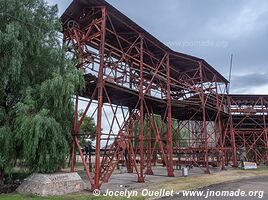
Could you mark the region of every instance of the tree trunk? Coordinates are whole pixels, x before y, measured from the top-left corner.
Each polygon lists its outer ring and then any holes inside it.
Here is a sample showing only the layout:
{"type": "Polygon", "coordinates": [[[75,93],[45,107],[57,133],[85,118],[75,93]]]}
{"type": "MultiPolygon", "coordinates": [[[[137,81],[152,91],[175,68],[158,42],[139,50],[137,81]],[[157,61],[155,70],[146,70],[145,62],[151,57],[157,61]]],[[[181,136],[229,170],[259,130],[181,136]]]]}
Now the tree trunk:
{"type": "Polygon", "coordinates": [[[4,169],[2,168],[0,168],[0,185],[4,184],[4,169]]]}

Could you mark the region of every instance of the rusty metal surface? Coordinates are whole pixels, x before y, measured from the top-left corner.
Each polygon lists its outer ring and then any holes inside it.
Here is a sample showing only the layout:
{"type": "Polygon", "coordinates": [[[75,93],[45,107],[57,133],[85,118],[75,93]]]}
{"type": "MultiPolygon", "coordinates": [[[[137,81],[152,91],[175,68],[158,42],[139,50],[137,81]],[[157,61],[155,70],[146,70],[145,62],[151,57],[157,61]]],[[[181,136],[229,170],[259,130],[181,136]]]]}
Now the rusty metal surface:
{"type": "MultiPolygon", "coordinates": [[[[264,104],[259,102],[259,98],[245,95],[227,96],[227,87],[228,81],[203,59],[173,51],[127,17],[103,0],[74,0],[61,17],[63,25],[64,43],[67,47],[67,52],[78,59],[77,69],[83,70],[86,85],[84,91],[79,92],[79,96],[85,97],[89,100],[81,118],[77,119],[78,103],[76,99],[76,110],[74,118],[74,134],[71,170],[74,171],[74,148],[80,148],[77,134],[84,118],[92,106],[93,99],[97,102],[97,126],[94,173],[90,173],[88,167],[85,167],[92,190],[100,188],[103,183],[108,181],[118,163],[126,162],[128,172],[137,173],[137,182],[144,182],[146,174],[153,174],[152,165],[160,161],[166,168],[168,176],[174,176],[173,169],[174,163],[199,167],[203,169],[205,173],[209,173],[209,164],[224,169],[226,164],[231,160],[235,166],[237,164],[236,151],[242,144],[252,149],[266,141],[268,148],[266,125],[266,114],[264,104]],[[234,101],[243,105],[247,102],[255,102],[255,107],[251,109],[235,105],[234,101]],[[107,120],[109,125],[107,133],[103,133],[103,120],[107,120]],[[106,116],[105,107],[109,106],[112,112],[111,116],[106,116]],[[249,125],[245,120],[245,116],[252,119],[254,123],[249,125]],[[241,137],[240,130],[247,129],[245,136],[241,137]],[[123,118],[120,122],[117,114],[119,109],[123,118]],[[247,144],[249,137],[253,137],[253,143],[247,144]],[[139,127],[138,133],[134,134],[134,126],[139,127]],[[119,132],[113,133],[115,126],[119,127],[119,132]],[[99,147],[102,142],[106,143],[104,148],[99,147]],[[261,130],[257,129],[256,124],[260,124],[261,130]],[[265,120],[257,123],[257,120],[265,120]],[[237,125],[241,125],[239,130],[237,125]]],[[[254,156],[259,159],[264,157],[262,152],[254,150],[254,156]]],[[[85,166],[88,164],[86,160],[82,159],[85,166]]],[[[79,151],[81,158],[84,155],[79,151]]]]}
{"type": "MultiPolygon", "coordinates": [[[[217,76],[217,81],[227,83],[229,82],[210,65],[204,60],[204,59],[189,55],[174,51],[161,42],[152,35],[145,30],[134,22],[111,5],[107,2],[102,0],[92,0],[88,1],[82,0],[74,0],[66,10],[61,17],[63,24],[64,28],[66,28],[67,24],[70,19],[75,20],[80,24],[82,28],[86,27],[93,20],[93,16],[88,17],[90,18],[82,17],[94,7],[100,7],[104,6],[107,8],[107,12],[113,22],[113,25],[116,30],[118,30],[118,36],[121,32],[121,37],[124,37],[128,41],[133,42],[133,36],[137,35],[138,36],[141,32],[144,36],[145,40],[147,40],[148,46],[152,51],[158,59],[161,59],[161,54],[166,52],[170,52],[170,64],[176,67],[179,66],[179,70],[186,71],[191,71],[191,69],[198,69],[198,62],[202,62],[204,67],[205,73],[208,81],[212,80],[215,75],[217,76]]],[[[109,30],[106,37],[110,42],[115,41],[115,39],[109,30]]],[[[124,44],[121,45],[125,48],[124,44]]],[[[113,29],[110,26],[109,29],[113,29]]],[[[171,72],[172,75],[172,69],[171,72]]]]}
{"type": "Polygon", "coordinates": [[[268,108],[268,95],[260,95],[238,94],[233,94],[228,96],[229,101],[230,115],[230,120],[232,122],[228,130],[228,132],[233,134],[233,138],[226,145],[232,144],[235,150],[234,154],[238,154],[238,156],[244,152],[248,160],[256,162],[258,164],[265,163],[263,164],[268,164],[268,141],[267,132],[268,108]]]}

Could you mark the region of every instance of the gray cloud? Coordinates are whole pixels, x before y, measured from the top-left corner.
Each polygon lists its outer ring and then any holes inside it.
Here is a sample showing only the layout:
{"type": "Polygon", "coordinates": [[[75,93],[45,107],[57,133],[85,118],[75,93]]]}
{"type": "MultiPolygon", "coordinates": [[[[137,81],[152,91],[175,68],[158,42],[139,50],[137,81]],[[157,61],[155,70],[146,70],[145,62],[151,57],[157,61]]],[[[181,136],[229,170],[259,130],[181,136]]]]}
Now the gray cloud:
{"type": "Polygon", "coordinates": [[[268,73],[250,73],[252,74],[238,75],[232,76],[231,83],[231,87],[233,92],[238,93],[246,93],[253,90],[254,92],[254,88],[259,88],[268,84],[268,73]]]}
{"type": "MultiPolygon", "coordinates": [[[[264,0],[253,1],[247,0],[242,0],[238,1],[228,0],[221,1],[209,0],[200,1],[194,0],[168,0],[164,1],[160,0],[138,0],[134,1],[128,0],[108,0],[108,2],[160,40],[170,45],[172,49],[185,53],[204,58],[216,69],[226,77],[228,77],[230,57],[231,52],[234,54],[233,74],[235,75],[231,89],[231,92],[248,92],[243,89],[245,84],[253,84],[252,87],[268,84],[268,79],[264,78],[268,73],[268,68],[267,64],[268,54],[268,1],[264,0]],[[208,41],[214,43],[214,45],[199,45],[208,41]],[[215,45],[221,42],[225,43],[225,46],[215,45]],[[180,45],[183,43],[188,43],[188,45],[180,45]],[[256,73],[262,74],[256,77],[256,73]]],[[[72,0],[61,1],[63,0],[46,0],[51,4],[55,3],[59,4],[60,15],[67,7],[72,0]]]]}

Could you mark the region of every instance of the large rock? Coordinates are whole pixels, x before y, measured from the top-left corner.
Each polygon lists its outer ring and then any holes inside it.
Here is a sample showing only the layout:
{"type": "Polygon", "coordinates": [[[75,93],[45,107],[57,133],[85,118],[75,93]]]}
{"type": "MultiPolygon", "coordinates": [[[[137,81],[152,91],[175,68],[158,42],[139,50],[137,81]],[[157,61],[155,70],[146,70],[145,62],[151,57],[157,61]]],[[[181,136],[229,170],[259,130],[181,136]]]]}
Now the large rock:
{"type": "Polygon", "coordinates": [[[45,174],[41,174],[37,173],[39,174],[34,174],[24,180],[24,182],[19,186],[17,190],[19,193],[28,194],[34,194],[40,196],[45,196],[62,195],[70,193],[77,192],[81,191],[85,189],[85,183],[77,173],[65,173],[45,174]]]}

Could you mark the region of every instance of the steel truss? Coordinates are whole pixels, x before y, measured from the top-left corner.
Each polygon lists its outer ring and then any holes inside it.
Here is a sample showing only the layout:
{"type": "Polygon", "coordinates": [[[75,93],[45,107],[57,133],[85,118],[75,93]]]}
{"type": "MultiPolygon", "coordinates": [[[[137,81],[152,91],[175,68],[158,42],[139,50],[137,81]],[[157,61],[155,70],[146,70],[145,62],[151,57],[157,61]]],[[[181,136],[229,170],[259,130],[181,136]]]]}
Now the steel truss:
{"type": "Polygon", "coordinates": [[[77,93],[75,105],[74,128],[71,171],[74,171],[75,149],[77,147],[88,177],[92,190],[100,188],[102,184],[108,181],[119,162],[125,161],[129,173],[136,172],[138,182],[144,182],[146,174],[154,174],[152,165],[160,161],[166,168],[168,176],[174,176],[173,165],[184,165],[197,166],[204,169],[205,173],[209,173],[209,165],[217,166],[223,169],[226,163],[225,158],[227,154],[224,144],[228,134],[227,130],[228,113],[226,95],[226,89],[228,82],[214,69],[202,59],[176,52],[167,47],[110,5],[103,1],[89,1],[77,0],[72,3],[62,16],[64,40],[68,52],[78,58],[79,62],[77,68],[84,71],[85,83],[85,88],[83,92],[77,93]],[[89,169],[88,164],[83,155],[78,139],[78,133],[85,117],[89,112],[93,101],[97,101],[97,107],[92,114],[97,116],[96,123],[97,127],[95,157],[95,161],[92,174],[89,169]],[[89,99],[87,106],[81,117],[78,117],[78,95],[89,99]],[[104,120],[109,126],[108,130],[103,130],[104,120]],[[110,114],[106,114],[109,106],[110,114]],[[172,158],[177,155],[177,159],[172,158]]]}
{"type": "Polygon", "coordinates": [[[231,122],[227,130],[229,137],[230,138],[226,144],[226,146],[232,147],[233,151],[233,156],[232,161],[236,167],[240,159],[238,154],[245,153],[249,161],[257,162],[257,164],[264,163],[268,164],[268,148],[267,127],[266,123],[268,115],[268,96],[264,95],[229,95],[228,98],[230,110],[230,114],[229,121],[231,122]]]}

